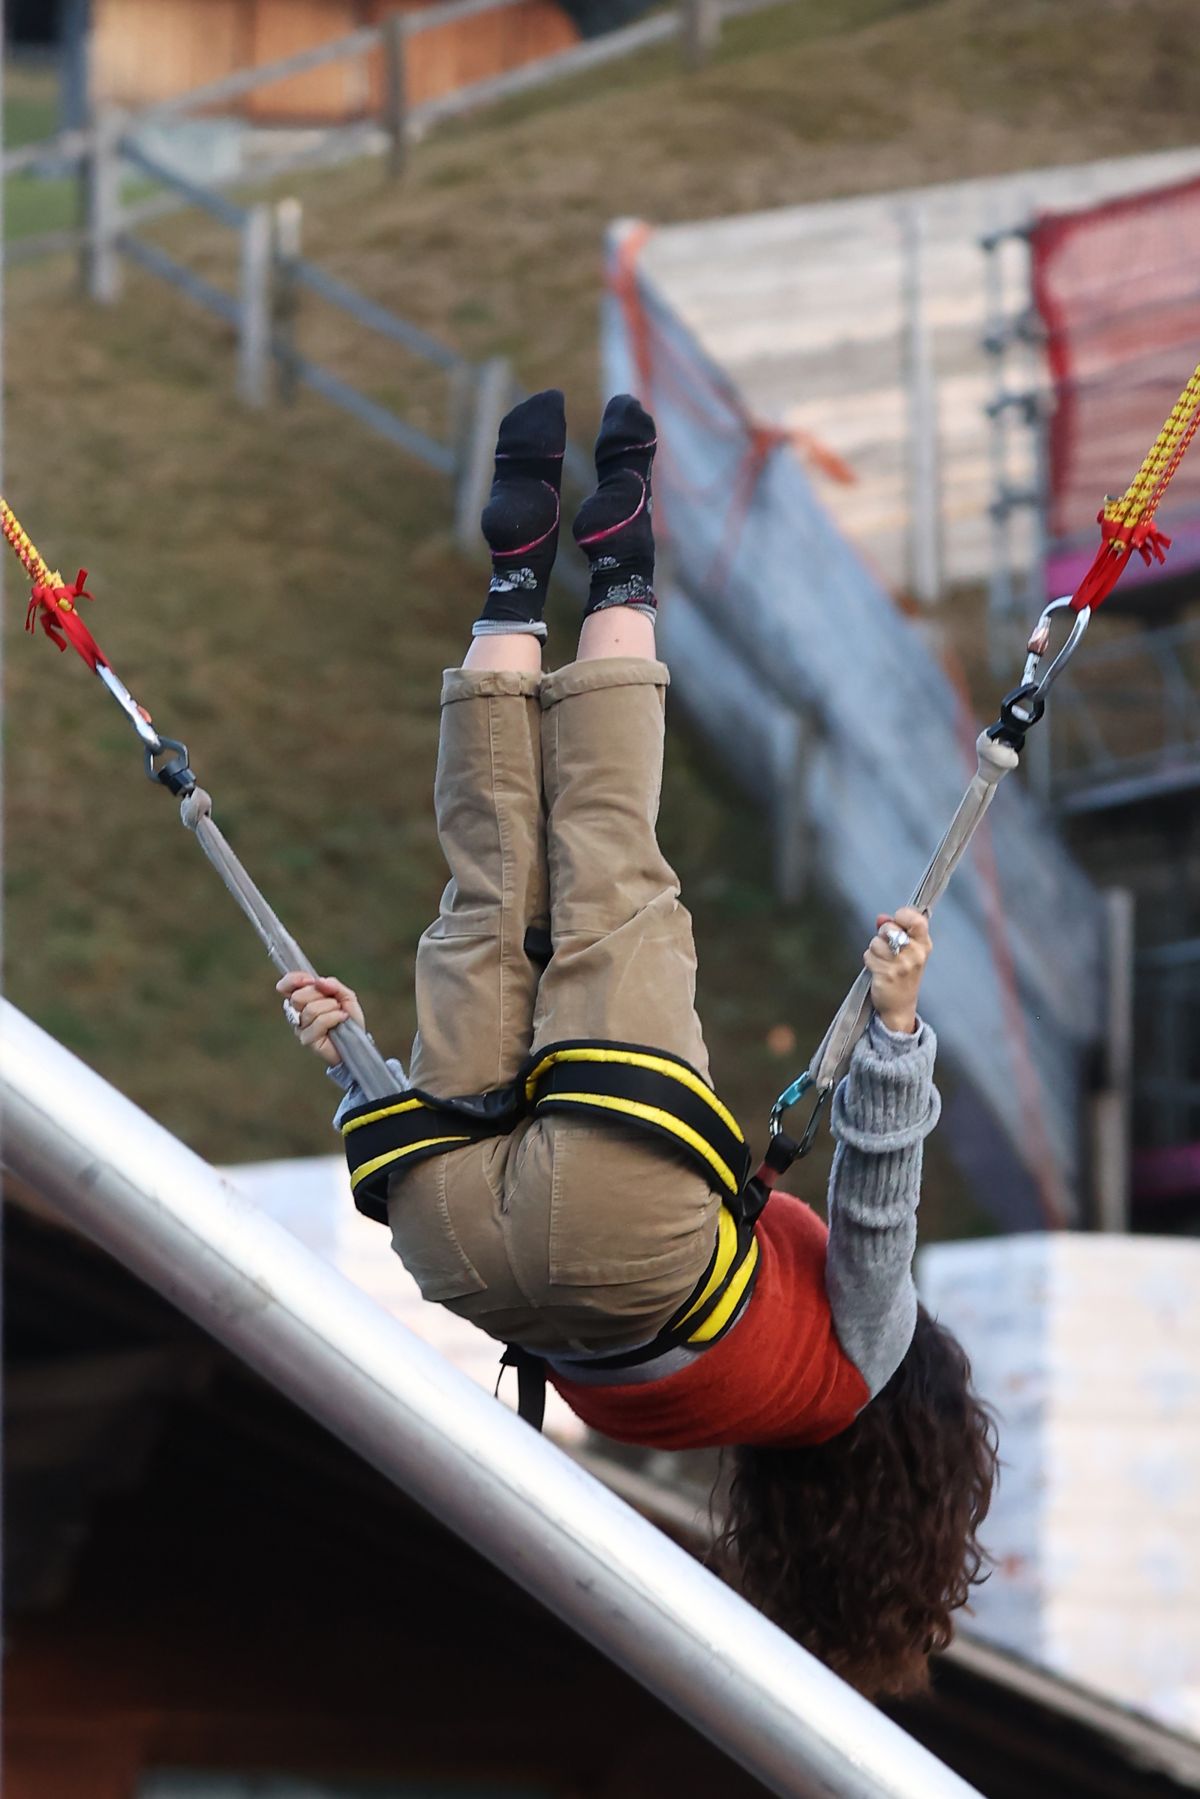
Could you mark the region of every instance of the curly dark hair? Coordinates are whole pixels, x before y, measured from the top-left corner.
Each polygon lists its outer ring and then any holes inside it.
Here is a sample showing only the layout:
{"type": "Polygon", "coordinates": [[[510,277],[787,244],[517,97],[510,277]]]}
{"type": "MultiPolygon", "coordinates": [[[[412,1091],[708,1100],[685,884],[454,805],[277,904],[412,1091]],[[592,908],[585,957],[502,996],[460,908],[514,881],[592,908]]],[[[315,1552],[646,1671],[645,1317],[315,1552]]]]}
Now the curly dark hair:
{"type": "Polygon", "coordinates": [[[928,1686],[928,1656],[946,1647],[953,1636],[952,1614],[986,1576],[987,1557],[976,1536],[989,1507],[999,1467],[994,1417],[972,1389],[970,1363],[959,1341],[920,1307],[914,1338],[895,1375],[846,1430],[820,1446],[791,1448],[740,1447],[732,1451],[726,1527],[717,1540],[715,1558],[723,1575],[782,1628],[868,1697],[910,1695],[928,1686]]]}

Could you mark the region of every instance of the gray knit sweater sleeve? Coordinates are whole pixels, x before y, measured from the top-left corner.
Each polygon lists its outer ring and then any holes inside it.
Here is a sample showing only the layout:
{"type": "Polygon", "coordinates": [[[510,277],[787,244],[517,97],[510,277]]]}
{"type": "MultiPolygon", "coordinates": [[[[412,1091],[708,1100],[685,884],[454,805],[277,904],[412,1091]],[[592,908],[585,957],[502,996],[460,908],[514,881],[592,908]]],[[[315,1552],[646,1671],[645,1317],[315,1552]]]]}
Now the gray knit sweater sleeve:
{"type": "Polygon", "coordinates": [[[904,1357],[915,1329],[917,1298],[912,1276],[924,1138],[934,1127],[940,1114],[940,1096],[932,1081],[937,1039],[923,1021],[914,1034],[892,1033],[875,1017],[856,1047],[850,1070],[835,1092],[830,1126],[837,1141],[828,1194],[830,1228],[825,1281],[840,1345],[859,1370],[872,1396],[881,1390],[904,1357]]]}
{"type": "MultiPolygon", "coordinates": [[[[341,1062],[335,1065],[327,1067],[325,1071],[328,1078],[344,1092],[334,1115],[333,1126],[340,1133],[342,1121],[348,1112],[365,1103],[366,1095],[341,1062]]],[[[387,1066],[396,1077],[397,1091],[403,1091],[408,1085],[407,1075],[403,1064],[397,1058],[387,1058],[387,1066]]]]}

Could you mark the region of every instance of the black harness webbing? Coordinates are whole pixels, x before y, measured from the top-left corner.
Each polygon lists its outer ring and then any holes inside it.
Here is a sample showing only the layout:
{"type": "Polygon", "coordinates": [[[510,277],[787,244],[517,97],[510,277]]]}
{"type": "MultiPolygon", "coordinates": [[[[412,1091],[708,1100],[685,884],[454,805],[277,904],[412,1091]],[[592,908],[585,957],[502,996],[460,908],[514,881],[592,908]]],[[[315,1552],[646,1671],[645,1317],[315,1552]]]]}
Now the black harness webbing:
{"type": "Polygon", "coordinates": [[[579,1114],[627,1124],[653,1135],[685,1157],[718,1193],[733,1200],[744,1190],[750,1171],[750,1152],[736,1120],[689,1063],[665,1052],[637,1045],[579,1040],[554,1044],[531,1059],[511,1084],[482,1095],[445,1099],[415,1088],[355,1108],[346,1114],[341,1126],[356,1207],[373,1220],[386,1224],[388,1185],[397,1174],[431,1156],[489,1136],[508,1134],[523,1117],[546,1113],[579,1114]]]}
{"type": "MultiPolygon", "coordinates": [[[[736,1120],[694,1068],[683,1059],[651,1047],[580,1039],[552,1045],[530,1059],[512,1084],[485,1094],[445,1100],[416,1088],[356,1107],[343,1118],[342,1129],[356,1207],[373,1220],[386,1223],[390,1182],[428,1157],[512,1130],[522,1118],[543,1114],[582,1115],[633,1127],[681,1155],[723,1199],[712,1257],[696,1287],[652,1342],[632,1351],[588,1359],[589,1371],[615,1372],[640,1366],[678,1347],[710,1347],[733,1326],[750,1295],[758,1269],[759,1248],[753,1227],[773,1184],[766,1164],[752,1180],[750,1152],[736,1120]]],[[[514,1345],[502,1365],[518,1367],[520,1414],[540,1429],[544,1403],[545,1370],[539,1358],[514,1345]]]]}

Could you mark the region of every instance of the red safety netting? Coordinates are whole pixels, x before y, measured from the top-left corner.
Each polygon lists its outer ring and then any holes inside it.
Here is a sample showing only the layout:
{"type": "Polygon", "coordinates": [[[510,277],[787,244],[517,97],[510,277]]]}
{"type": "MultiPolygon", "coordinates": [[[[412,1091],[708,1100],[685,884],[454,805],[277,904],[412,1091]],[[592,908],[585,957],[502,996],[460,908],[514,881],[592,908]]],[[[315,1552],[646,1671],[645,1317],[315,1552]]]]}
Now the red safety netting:
{"type": "MultiPolygon", "coordinates": [[[[1050,594],[1073,591],[1095,554],[1095,518],[1104,496],[1121,494],[1142,461],[1148,441],[1177,399],[1182,376],[1200,357],[1200,178],[1180,185],[1118,200],[1079,213],[1038,219],[1031,236],[1033,299],[1045,329],[1054,403],[1049,432],[1047,584],[1050,594]]],[[[1200,460],[1183,462],[1158,518],[1174,543],[1166,569],[1131,563],[1123,583],[1130,585],[1200,568],[1200,460]]]]}

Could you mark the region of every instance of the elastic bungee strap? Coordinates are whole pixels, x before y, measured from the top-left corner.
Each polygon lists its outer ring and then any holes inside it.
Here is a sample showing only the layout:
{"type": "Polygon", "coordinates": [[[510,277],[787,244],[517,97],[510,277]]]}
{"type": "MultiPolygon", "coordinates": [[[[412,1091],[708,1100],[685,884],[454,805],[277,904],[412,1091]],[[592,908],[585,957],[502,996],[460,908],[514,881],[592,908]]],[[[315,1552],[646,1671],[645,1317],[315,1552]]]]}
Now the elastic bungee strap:
{"type": "Polygon", "coordinates": [[[1121,498],[1107,500],[1097,516],[1103,540],[1094,561],[1072,599],[1072,610],[1097,609],[1112,590],[1135,550],[1149,566],[1153,560],[1162,563],[1172,540],[1155,525],[1156,511],[1200,424],[1200,368],[1198,364],[1133,480],[1121,498]]]}
{"type": "MultiPolygon", "coordinates": [[[[909,904],[928,915],[958,866],[994,798],[999,782],[1018,765],[1028,731],[1044,717],[1049,690],[1081,641],[1091,615],[1111,592],[1135,549],[1146,563],[1163,562],[1171,541],[1154,523],[1157,509],[1200,425],[1200,368],[1198,364],[1127,490],[1119,499],[1107,499],[1098,516],[1102,543],[1075,594],[1048,604],[1029,639],[1023,681],[1003,699],[999,720],[977,738],[977,771],[909,904]],[[1038,674],[1049,645],[1053,617],[1068,608],[1075,616],[1072,632],[1046,672],[1038,674]]],[[[756,1179],[768,1189],[813,1142],[820,1110],[848,1068],[856,1043],[869,1026],[871,976],[865,969],[856,979],[805,1072],[779,1096],[771,1113],[771,1146],[756,1179]],[[816,1107],[800,1140],[789,1137],[781,1128],[785,1112],[808,1092],[815,1095],[816,1107]]]]}

